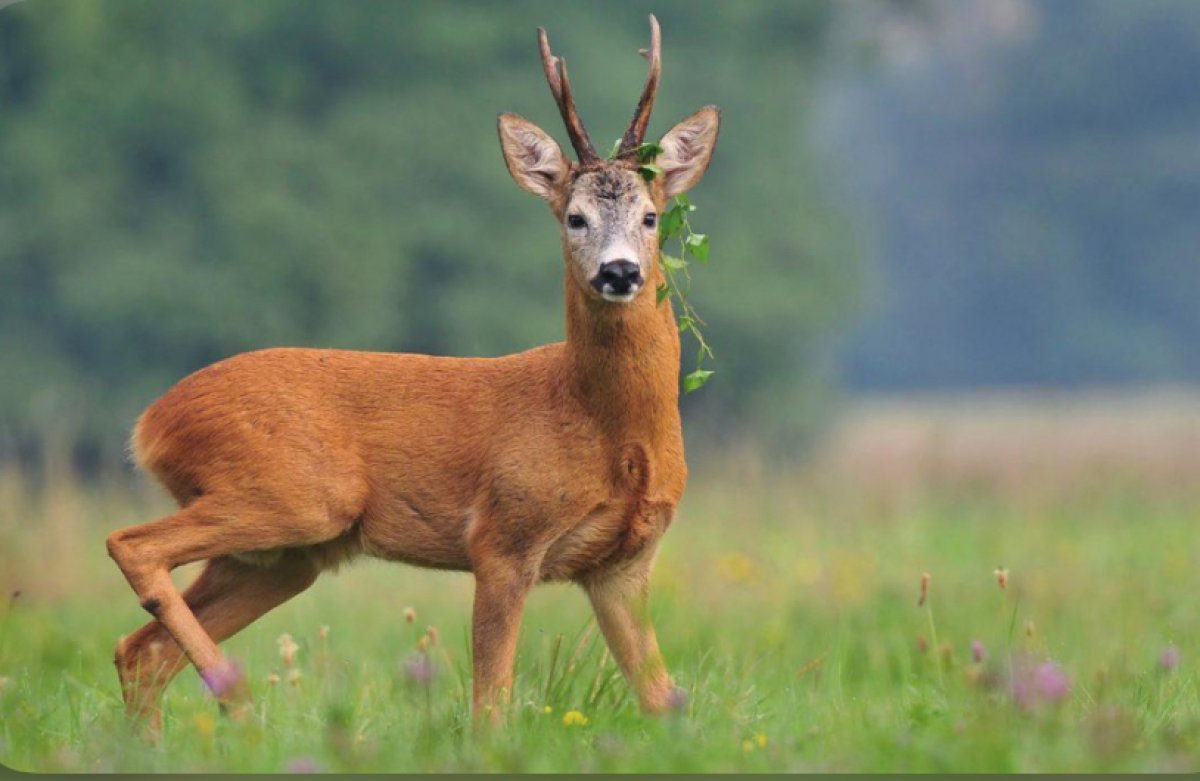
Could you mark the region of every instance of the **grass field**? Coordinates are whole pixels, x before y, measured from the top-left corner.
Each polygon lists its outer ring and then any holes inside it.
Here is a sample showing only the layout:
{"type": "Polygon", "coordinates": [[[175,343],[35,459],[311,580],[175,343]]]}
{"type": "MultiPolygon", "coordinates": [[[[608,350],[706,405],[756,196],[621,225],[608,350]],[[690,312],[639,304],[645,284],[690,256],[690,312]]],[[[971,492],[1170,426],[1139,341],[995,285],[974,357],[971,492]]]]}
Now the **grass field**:
{"type": "MultiPolygon", "coordinates": [[[[912,411],[870,420],[807,470],[774,468],[739,455],[695,469],[683,508],[663,544],[651,604],[668,665],[690,697],[680,711],[656,720],[641,716],[592,627],[583,595],[565,585],[540,588],[526,610],[510,724],[497,734],[473,735],[468,717],[470,577],[363,561],[323,580],[225,645],[249,675],[257,700],[252,718],[236,724],[221,717],[191,669],[181,674],[166,694],[166,733],[160,745],[145,745],[124,724],[110,653],[117,637],[141,624],[145,616],[104,553],[102,538],[111,528],[160,515],[169,508],[158,492],[112,481],[84,487],[53,473],[45,490],[10,469],[0,476],[0,585],[22,593],[0,609],[0,762],[16,769],[46,771],[667,771],[1194,771],[1200,768],[1199,490],[1173,472],[1189,464],[1186,454],[1155,460],[1146,441],[1124,465],[1099,457],[1138,437],[1122,430],[1075,449],[1095,463],[1044,463],[1054,427],[1031,425],[1022,444],[994,448],[996,432],[967,434],[950,422],[930,436],[914,435],[912,411]],[[279,638],[288,632],[299,647],[290,666],[281,658],[279,638]],[[922,572],[931,576],[926,606],[917,607],[922,572]],[[433,676],[423,683],[422,636],[433,676]],[[1008,569],[1007,589],[998,586],[997,568],[1008,569]]],[[[1181,425],[1165,425],[1162,436],[1175,443],[1181,425]]]]}

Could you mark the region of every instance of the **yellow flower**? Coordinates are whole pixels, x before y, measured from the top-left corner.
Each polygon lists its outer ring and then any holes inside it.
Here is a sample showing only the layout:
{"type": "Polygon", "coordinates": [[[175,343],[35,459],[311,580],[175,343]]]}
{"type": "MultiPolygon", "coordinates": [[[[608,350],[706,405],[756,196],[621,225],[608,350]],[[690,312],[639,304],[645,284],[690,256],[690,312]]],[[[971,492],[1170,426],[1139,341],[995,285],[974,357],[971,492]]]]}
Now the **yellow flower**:
{"type": "Polygon", "coordinates": [[[553,712],[553,707],[549,705],[545,705],[543,709],[543,713],[549,714],[553,712]]]}
{"type": "Polygon", "coordinates": [[[754,740],[759,748],[765,748],[768,742],[768,738],[764,734],[760,733],[756,735],[754,740]]]}
{"type": "Polygon", "coordinates": [[[588,723],[588,718],[581,712],[576,710],[572,710],[565,713],[563,717],[563,724],[566,726],[586,726],[588,723]]]}
{"type": "Polygon", "coordinates": [[[214,717],[210,713],[204,712],[196,715],[193,719],[193,725],[199,734],[205,738],[212,738],[215,733],[216,725],[214,717]]]}
{"type": "Polygon", "coordinates": [[[728,582],[749,582],[757,576],[757,566],[754,560],[743,553],[735,551],[717,558],[716,565],[719,576],[728,582]]]}

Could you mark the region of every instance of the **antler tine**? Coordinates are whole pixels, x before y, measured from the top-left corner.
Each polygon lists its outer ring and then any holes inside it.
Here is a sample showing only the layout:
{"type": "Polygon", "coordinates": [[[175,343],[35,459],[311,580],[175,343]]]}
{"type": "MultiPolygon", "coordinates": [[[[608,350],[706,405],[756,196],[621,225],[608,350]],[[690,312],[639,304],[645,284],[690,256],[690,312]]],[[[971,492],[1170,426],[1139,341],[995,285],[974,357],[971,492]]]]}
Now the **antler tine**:
{"type": "Polygon", "coordinates": [[[645,86],[637,105],[633,119],[623,137],[618,154],[622,155],[634,151],[643,141],[657,92],[661,74],[661,36],[659,23],[653,13],[649,17],[651,29],[651,45],[649,50],[642,49],[638,52],[648,59],[648,73],[645,86]]]}
{"type": "Polygon", "coordinates": [[[580,162],[584,164],[595,162],[599,159],[575,106],[568,75],[565,60],[552,54],[545,28],[538,27],[538,40],[543,68],[548,83],[580,162]]]}

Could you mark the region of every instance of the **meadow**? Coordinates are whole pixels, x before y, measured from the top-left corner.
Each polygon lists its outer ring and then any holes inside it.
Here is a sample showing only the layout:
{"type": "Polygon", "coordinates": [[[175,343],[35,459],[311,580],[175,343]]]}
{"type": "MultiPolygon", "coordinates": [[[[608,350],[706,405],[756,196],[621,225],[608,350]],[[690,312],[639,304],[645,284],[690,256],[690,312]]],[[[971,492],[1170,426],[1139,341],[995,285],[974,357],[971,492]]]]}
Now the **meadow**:
{"type": "Polygon", "coordinates": [[[536,591],[525,613],[512,709],[505,729],[477,734],[471,727],[468,629],[472,578],[361,560],[313,587],[225,644],[251,680],[256,706],[245,722],[224,719],[192,670],[184,671],[167,692],[165,735],[156,746],[141,741],[124,720],[110,655],[117,638],[146,619],[103,548],[106,532],[170,510],[160,490],[124,475],[84,482],[53,466],[39,479],[12,467],[0,471],[0,584],[7,595],[0,612],[0,762],[15,769],[43,771],[543,771],[744,772],[867,771],[1194,771],[1200,768],[1200,612],[1196,608],[1200,551],[1200,405],[1156,398],[1127,409],[1109,399],[1025,406],[932,404],[862,406],[804,466],[782,466],[748,448],[730,447],[717,458],[697,454],[685,503],[664,542],[653,584],[652,610],[668,665],[687,696],[676,711],[657,719],[641,715],[594,629],[584,596],[571,586],[546,586],[536,591]],[[926,572],[927,600],[918,605],[926,572]]]}

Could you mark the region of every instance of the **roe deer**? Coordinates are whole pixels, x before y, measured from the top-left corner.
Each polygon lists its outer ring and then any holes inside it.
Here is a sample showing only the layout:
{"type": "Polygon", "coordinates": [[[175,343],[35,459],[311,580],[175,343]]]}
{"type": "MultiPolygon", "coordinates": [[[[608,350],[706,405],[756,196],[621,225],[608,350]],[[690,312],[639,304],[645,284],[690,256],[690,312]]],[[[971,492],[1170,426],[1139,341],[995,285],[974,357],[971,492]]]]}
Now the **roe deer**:
{"type": "Polygon", "coordinates": [[[613,160],[599,158],[577,113],[564,60],[551,54],[544,29],[537,32],[544,72],[579,160],[572,163],[546,132],[515,114],[500,114],[498,128],[504,159],[518,186],[546,200],[560,227],[565,267],[566,340],[517,354],[489,359],[292,348],[269,349],[232,356],[184,378],[142,413],[131,436],[134,458],[163,484],[182,508],[168,517],[112,532],[106,547],[153,620],[117,644],[115,659],[128,712],[160,726],[159,694],[189,660],[224,706],[245,703],[245,692],[216,644],[308,587],[320,573],[360,553],[422,566],[473,572],[473,713],[498,712],[510,693],[519,623],[529,589],[541,581],[573,581],[585,588],[612,654],[647,712],[669,707],[671,686],[645,606],[648,579],[659,542],[685,489],[686,473],[679,411],[680,339],[669,299],[655,302],[660,283],[656,220],[667,200],[697,184],[709,164],[718,134],[719,111],[710,105],[683,120],[661,139],[660,175],[646,182],[637,162],[660,77],[660,28],[652,15],[648,76],[633,119],[613,160]],[[173,568],[204,559],[207,567],[181,595],[168,575],[173,568]]]}

